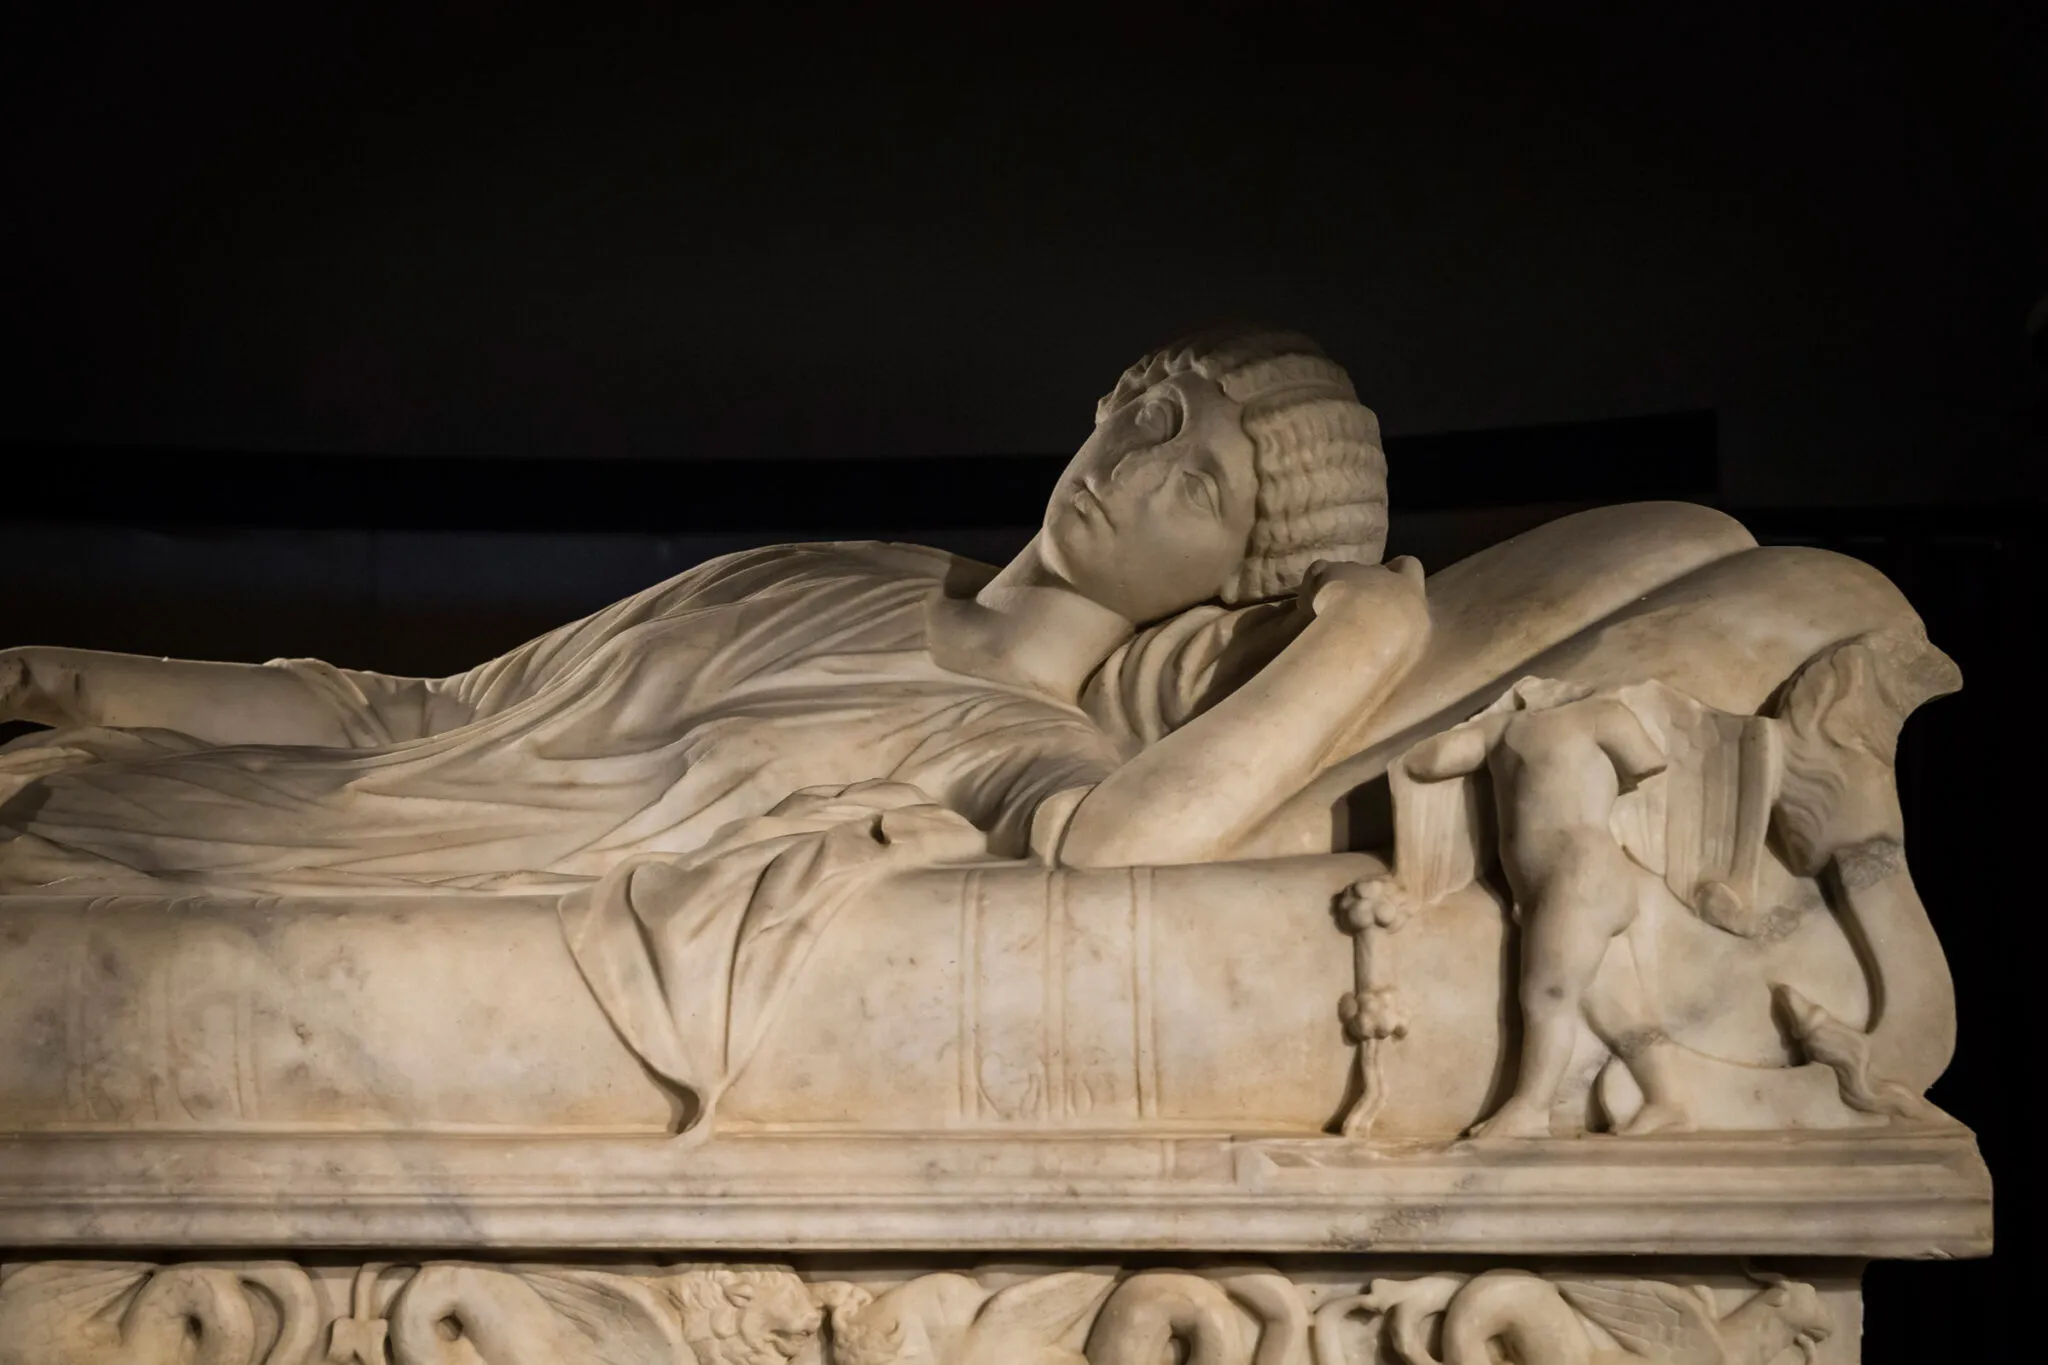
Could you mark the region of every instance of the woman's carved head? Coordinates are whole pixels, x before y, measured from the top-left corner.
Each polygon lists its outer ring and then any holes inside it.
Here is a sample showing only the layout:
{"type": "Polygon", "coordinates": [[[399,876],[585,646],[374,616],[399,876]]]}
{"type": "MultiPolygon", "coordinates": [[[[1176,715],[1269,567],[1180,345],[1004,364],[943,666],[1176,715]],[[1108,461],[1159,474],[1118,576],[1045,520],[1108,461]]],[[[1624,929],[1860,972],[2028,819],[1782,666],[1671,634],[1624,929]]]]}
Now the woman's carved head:
{"type": "Polygon", "coordinates": [[[1382,556],[1386,527],[1385,463],[1374,415],[1359,403],[1348,377],[1306,336],[1281,331],[1236,329],[1199,334],[1163,348],[1131,366],[1098,405],[1095,430],[1064,475],[1047,512],[1045,547],[1056,567],[1082,590],[1137,620],[1154,619],[1211,597],[1239,603],[1293,592],[1316,560],[1375,562],[1382,556]]]}

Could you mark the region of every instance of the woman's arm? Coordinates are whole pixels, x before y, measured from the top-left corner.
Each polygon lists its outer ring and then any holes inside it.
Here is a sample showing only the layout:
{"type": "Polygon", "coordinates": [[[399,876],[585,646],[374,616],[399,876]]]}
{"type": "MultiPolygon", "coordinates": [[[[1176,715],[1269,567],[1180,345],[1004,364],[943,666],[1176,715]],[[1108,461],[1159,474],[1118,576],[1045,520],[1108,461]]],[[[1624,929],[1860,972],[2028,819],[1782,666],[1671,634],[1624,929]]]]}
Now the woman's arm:
{"type": "Polygon", "coordinates": [[[157,727],[175,730],[211,743],[340,746],[350,743],[341,714],[291,670],[254,664],[188,661],[73,649],[31,647],[0,650],[0,720],[24,720],[51,726],[157,727]]]}
{"type": "Polygon", "coordinates": [[[1315,617],[1273,662],[1221,702],[1126,763],[1082,800],[1059,844],[1059,861],[1074,866],[1162,865],[1222,860],[1261,820],[1314,776],[1337,741],[1363,716],[1379,705],[1417,660],[1430,632],[1421,565],[1406,557],[1384,566],[1322,565],[1302,589],[1301,600],[1315,617]]]}

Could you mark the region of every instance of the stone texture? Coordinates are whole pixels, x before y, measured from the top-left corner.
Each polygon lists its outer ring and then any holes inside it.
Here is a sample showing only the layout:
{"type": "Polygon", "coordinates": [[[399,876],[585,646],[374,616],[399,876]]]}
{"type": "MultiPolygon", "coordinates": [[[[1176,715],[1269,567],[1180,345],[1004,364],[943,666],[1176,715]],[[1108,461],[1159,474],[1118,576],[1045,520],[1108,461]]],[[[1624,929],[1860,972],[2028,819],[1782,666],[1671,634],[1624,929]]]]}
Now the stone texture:
{"type": "Polygon", "coordinates": [[[971,1265],[884,1271],[855,1267],[701,1263],[598,1267],[433,1261],[301,1268],[287,1264],[67,1262],[0,1269],[0,1361],[8,1365],[67,1365],[118,1360],[131,1365],[178,1365],[194,1357],[218,1365],[512,1365],[533,1360],[555,1365],[912,1365],[1151,1365],[1168,1358],[1236,1365],[1487,1365],[1504,1353],[1528,1365],[1582,1365],[1623,1360],[1652,1365],[1767,1365],[1796,1356],[1814,1365],[1847,1365],[1859,1357],[1860,1300],[1842,1266],[1801,1266],[1789,1272],[1711,1262],[1676,1265],[1653,1277],[1601,1265],[1493,1265],[1449,1271],[1385,1260],[1353,1265],[971,1265]]]}
{"type": "Polygon", "coordinates": [[[21,1252],[0,1278],[0,1365],[618,1362],[1273,1365],[1853,1361],[1859,1259],[1988,1252],[1990,1184],[1970,1133],[1924,1100],[1954,1050],[1954,988],[1910,872],[1892,765],[1910,713],[1961,683],[1896,589],[1864,564],[1810,550],[1764,550],[1719,512],[1671,504],[1569,516],[1428,577],[1412,559],[1379,565],[1386,503],[1377,425],[1340,368],[1292,333],[1227,333],[1171,346],[1126,371],[1052,497],[1032,546],[1000,569],[905,545],[780,546],[717,559],[450,679],[400,679],[304,659],[228,665],[25,646],[0,651],[0,716],[52,726],[0,749],[0,1238],[21,1252]],[[162,1263],[62,1260],[156,1247],[162,1263]]]}

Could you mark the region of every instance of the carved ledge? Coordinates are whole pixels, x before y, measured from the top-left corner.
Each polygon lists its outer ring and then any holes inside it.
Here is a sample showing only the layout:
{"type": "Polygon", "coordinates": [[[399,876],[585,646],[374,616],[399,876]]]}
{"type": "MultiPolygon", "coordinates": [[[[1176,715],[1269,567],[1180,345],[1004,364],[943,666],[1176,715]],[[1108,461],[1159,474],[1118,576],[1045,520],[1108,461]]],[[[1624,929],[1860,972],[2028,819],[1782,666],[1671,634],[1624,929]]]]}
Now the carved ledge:
{"type": "Polygon", "coordinates": [[[1321,1139],[1130,1136],[1111,1138],[790,1135],[724,1139],[701,1145],[633,1138],[51,1136],[0,1140],[0,1246],[421,1247],[753,1250],[1170,1250],[1941,1257],[1986,1255],[1991,1241],[1990,1179],[1968,1130],[1949,1125],[1885,1132],[1477,1141],[1430,1145],[1321,1139]]]}

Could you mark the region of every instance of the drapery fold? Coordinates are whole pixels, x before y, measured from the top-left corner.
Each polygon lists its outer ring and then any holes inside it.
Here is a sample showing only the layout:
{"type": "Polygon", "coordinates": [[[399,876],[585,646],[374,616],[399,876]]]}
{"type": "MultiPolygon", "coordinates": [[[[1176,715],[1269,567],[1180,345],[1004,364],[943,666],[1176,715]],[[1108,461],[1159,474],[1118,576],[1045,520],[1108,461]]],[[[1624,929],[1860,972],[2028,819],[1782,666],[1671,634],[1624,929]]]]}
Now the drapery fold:
{"type": "Polygon", "coordinates": [[[718,1097],[746,1064],[826,927],[847,904],[895,870],[984,857],[985,839],[970,823],[908,784],[872,781],[797,792],[761,816],[733,823],[692,855],[634,859],[558,903],[565,937],[587,984],[629,1047],[688,1100],[683,1127],[701,1130],[718,1097]]]}
{"type": "Polygon", "coordinates": [[[918,547],[860,544],[774,547],[715,560],[450,679],[404,679],[303,661],[277,661],[352,740],[349,747],[208,743],[172,733],[83,729],[34,735],[0,749],[0,891],[129,888],[152,880],[194,890],[265,893],[566,890],[642,855],[690,855],[730,823],[763,814],[796,790],[877,779],[909,783],[983,830],[996,851],[1022,855],[1035,808],[1048,794],[1101,780],[1119,760],[1117,745],[1083,708],[1027,689],[945,670],[927,648],[928,607],[959,561],[918,547]]]}

